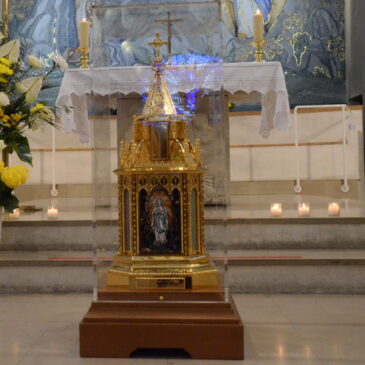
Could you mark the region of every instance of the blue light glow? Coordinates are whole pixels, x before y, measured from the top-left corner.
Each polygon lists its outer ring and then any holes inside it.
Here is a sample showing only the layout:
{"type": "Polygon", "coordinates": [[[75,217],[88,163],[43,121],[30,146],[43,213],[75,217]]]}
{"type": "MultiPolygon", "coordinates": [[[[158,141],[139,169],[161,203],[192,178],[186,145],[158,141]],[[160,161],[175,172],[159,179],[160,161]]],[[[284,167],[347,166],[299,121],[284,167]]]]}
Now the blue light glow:
{"type": "Polygon", "coordinates": [[[203,64],[218,63],[222,61],[223,60],[219,57],[209,55],[201,54],[184,54],[182,55],[176,55],[170,58],[170,63],[174,65],[191,64],[203,64]]]}

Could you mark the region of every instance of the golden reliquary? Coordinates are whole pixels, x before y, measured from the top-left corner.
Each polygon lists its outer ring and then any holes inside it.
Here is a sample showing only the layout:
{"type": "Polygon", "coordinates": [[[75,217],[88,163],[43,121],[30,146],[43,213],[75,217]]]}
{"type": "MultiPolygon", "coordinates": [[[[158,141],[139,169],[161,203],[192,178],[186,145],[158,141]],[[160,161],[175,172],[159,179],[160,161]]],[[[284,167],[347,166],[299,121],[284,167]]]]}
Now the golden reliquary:
{"type": "Polygon", "coordinates": [[[150,43],[156,50],[156,59],[153,66],[154,78],[142,115],[133,117],[134,138],[128,145],[122,141],[120,145],[120,167],[113,172],[118,175],[119,203],[119,223],[120,249],[107,273],[107,286],[125,289],[144,290],[157,289],[162,290],[213,289],[218,287],[218,272],[205,251],[204,236],[204,201],[203,190],[204,172],[200,160],[200,140],[196,141],[194,145],[186,138],[186,118],[182,115],[178,115],[164,79],[164,64],[160,56],[160,47],[165,44],[157,33],[155,41],[150,43]]]}

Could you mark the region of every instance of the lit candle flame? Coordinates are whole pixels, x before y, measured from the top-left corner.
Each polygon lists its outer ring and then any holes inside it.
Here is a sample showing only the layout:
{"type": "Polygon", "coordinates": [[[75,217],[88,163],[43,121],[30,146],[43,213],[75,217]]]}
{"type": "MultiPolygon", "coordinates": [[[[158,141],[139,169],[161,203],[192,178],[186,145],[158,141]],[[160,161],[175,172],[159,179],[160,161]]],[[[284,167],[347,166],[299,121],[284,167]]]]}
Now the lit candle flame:
{"type": "Polygon", "coordinates": [[[257,15],[261,15],[261,12],[259,8],[256,13],[257,15]]]}

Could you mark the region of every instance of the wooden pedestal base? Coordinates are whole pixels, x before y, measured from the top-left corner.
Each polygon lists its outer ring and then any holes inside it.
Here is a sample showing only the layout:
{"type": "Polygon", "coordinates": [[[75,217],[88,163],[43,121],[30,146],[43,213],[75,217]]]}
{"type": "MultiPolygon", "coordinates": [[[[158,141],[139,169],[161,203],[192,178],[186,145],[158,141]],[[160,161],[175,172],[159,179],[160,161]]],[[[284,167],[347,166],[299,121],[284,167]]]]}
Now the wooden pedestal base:
{"type": "Polygon", "coordinates": [[[80,324],[80,356],[85,357],[130,357],[133,352],[140,349],[175,349],[184,350],[194,359],[243,359],[243,326],[233,302],[231,298],[230,302],[201,302],[197,301],[185,302],[170,302],[166,301],[156,302],[145,301],[137,302],[93,302],[88,312],[80,324]]]}

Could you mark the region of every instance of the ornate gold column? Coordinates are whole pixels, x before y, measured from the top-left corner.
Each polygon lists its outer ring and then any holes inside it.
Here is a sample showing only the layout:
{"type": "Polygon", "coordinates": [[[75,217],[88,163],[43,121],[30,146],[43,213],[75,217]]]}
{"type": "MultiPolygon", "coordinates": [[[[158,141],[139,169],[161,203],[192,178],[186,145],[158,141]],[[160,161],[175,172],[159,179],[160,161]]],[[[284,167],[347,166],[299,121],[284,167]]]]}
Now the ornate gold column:
{"type": "Polygon", "coordinates": [[[6,39],[10,38],[9,37],[9,30],[8,26],[9,20],[9,0],[2,0],[2,32],[6,39]]]}

